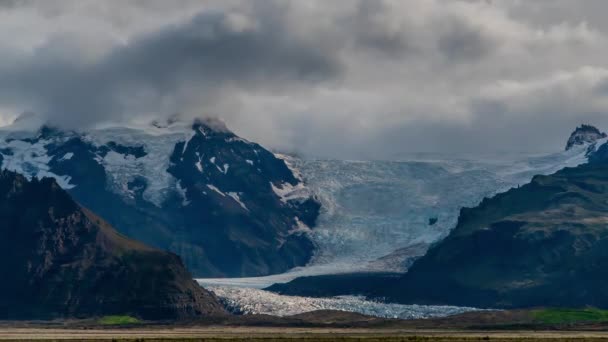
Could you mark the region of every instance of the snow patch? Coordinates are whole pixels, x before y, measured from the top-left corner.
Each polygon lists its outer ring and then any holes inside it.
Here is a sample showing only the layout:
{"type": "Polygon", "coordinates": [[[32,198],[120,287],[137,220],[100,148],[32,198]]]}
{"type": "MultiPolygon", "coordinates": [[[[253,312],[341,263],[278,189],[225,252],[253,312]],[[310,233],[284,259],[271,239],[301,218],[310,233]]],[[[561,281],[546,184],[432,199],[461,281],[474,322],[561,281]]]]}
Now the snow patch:
{"type": "Polygon", "coordinates": [[[198,160],[195,164],[195,165],[199,172],[203,172],[202,162],[202,158],[199,154],[199,152],[196,152],[197,158],[198,156],[198,160]]]}
{"type": "Polygon", "coordinates": [[[295,219],[296,223],[295,227],[289,231],[288,230],[288,235],[299,234],[308,234],[312,233],[312,230],[307,225],[300,221],[300,220],[297,216],[293,218],[295,219]]]}
{"type": "Polygon", "coordinates": [[[75,154],[71,152],[67,152],[69,153],[66,153],[63,157],[59,159],[59,161],[63,161],[70,160],[74,155],[75,154]]]}
{"type": "Polygon", "coordinates": [[[305,187],[304,183],[300,182],[294,186],[286,182],[276,186],[271,182],[270,182],[273,192],[280,198],[283,203],[293,200],[305,199],[309,197],[310,193],[309,188],[305,187]]]}
{"type": "Polygon", "coordinates": [[[182,151],[182,156],[184,155],[186,151],[189,144],[189,143],[196,134],[193,130],[190,135],[186,140],[185,138],[184,145],[182,151]]]}
{"type": "Polygon", "coordinates": [[[211,184],[207,184],[206,186],[210,189],[214,191],[224,197],[227,195],[224,193],[216,187],[215,186],[211,184]]]}
{"type": "Polygon", "coordinates": [[[241,207],[247,211],[249,211],[249,210],[246,206],[241,200],[239,194],[240,193],[234,192],[228,192],[227,194],[237,202],[241,207]]]}

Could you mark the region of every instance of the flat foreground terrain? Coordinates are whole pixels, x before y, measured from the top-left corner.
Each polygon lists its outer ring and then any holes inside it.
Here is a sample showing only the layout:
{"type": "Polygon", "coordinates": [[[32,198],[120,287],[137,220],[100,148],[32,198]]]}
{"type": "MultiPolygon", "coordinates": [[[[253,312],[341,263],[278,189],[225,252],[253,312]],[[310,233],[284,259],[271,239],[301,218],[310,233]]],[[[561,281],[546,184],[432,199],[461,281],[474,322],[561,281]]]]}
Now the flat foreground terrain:
{"type": "Polygon", "coordinates": [[[319,311],[288,317],[257,315],[211,317],[203,320],[180,322],[147,322],[124,316],[110,316],[99,319],[40,321],[0,321],[0,340],[28,340],[47,341],[70,340],[101,341],[309,341],[510,341],[608,341],[608,311],[593,309],[536,309],[534,310],[488,311],[471,312],[443,318],[411,320],[384,319],[337,311],[319,311]]]}
{"type": "Polygon", "coordinates": [[[475,332],[463,331],[376,329],[300,328],[228,327],[218,327],[159,329],[150,328],[108,329],[74,329],[46,328],[0,328],[0,340],[21,340],[55,341],[59,340],[138,341],[227,341],[296,341],[300,340],[309,341],[488,341],[591,341],[608,340],[608,332],[580,331],[546,331],[542,332],[528,331],[479,331],[475,332]]]}

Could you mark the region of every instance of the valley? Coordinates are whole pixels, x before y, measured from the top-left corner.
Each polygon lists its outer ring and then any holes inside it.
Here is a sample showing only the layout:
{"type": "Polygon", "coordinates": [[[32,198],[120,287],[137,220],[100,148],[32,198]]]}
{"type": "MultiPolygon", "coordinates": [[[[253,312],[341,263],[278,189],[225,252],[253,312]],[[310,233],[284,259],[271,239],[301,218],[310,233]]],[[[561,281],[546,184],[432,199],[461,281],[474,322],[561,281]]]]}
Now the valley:
{"type": "MultiPolygon", "coordinates": [[[[478,301],[404,300],[389,290],[400,284],[428,257],[428,253],[447,241],[463,218],[461,208],[474,207],[531,186],[526,184],[547,174],[549,179],[569,170],[585,170],[586,164],[601,165],[605,138],[586,135],[579,139],[575,131],[566,151],[543,155],[490,156],[475,159],[450,155],[416,155],[393,161],[352,161],[307,159],[265,152],[256,144],[241,140],[218,122],[195,122],[191,128],[175,123],[143,130],[113,128],[85,133],[65,132],[43,126],[37,133],[5,131],[5,146],[0,152],[3,167],[21,172],[31,179],[46,176],[77,199],[110,217],[127,236],[142,236],[144,241],[154,244],[159,233],[176,240],[199,241],[211,251],[234,258],[230,251],[244,243],[255,250],[258,243],[245,239],[267,213],[262,210],[261,203],[274,206],[277,217],[287,221],[274,221],[280,236],[300,240],[290,251],[296,258],[298,248],[308,245],[308,261],[284,271],[265,276],[206,278],[195,277],[199,285],[210,291],[227,311],[240,317],[275,317],[279,319],[328,311],[358,314],[388,320],[432,320],[485,312],[501,305],[478,301]],[[195,221],[207,228],[220,224],[240,230],[227,249],[217,249],[218,238],[205,231],[191,230],[212,239],[203,243],[175,227],[168,230],[167,221],[179,214],[192,219],[204,209],[219,221],[195,221]],[[261,163],[254,177],[246,170],[251,164],[261,163]],[[239,226],[238,222],[249,222],[255,226],[239,226]],[[249,234],[241,230],[245,227],[253,229],[249,234]],[[214,155],[204,162],[202,155],[214,155]],[[232,161],[218,166],[218,160],[232,161]],[[88,177],[93,170],[97,178],[88,177]],[[242,191],[230,192],[236,186],[242,191]],[[104,206],[112,199],[112,206],[104,206]]],[[[262,259],[268,265],[278,265],[274,258],[257,252],[241,254],[250,266],[262,259]]],[[[186,266],[195,270],[202,265],[185,253],[186,266]]],[[[418,284],[432,289],[432,281],[418,284]]],[[[233,260],[229,263],[243,265],[243,261],[233,260]]],[[[281,239],[279,247],[291,243],[281,239]]]]}
{"type": "Polygon", "coordinates": [[[319,309],[347,310],[384,317],[412,318],[444,316],[475,309],[465,307],[398,305],[365,299],[370,289],[388,283],[402,273],[434,243],[444,238],[457,223],[460,208],[474,206],[483,199],[528,182],[537,174],[551,174],[564,167],[573,167],[585,162],[587,145],[574,145],[572,149],[552,154],[531,156],[521,155],[506,158],[497,156],[474,160],[456,156],[438,155],[411,156],[402,161],[346,161],[290,159],[290,164],[305,180],[308,187],[317,194],[322,207],[317,226],[312,233],[317,249],[311,262],[306,266],[293,269],[286,273],[265,277],[196,279],[200,284],[213,290],[237,311],[284,315],[319,309]],[[437,217],[437,223],[429,225],[430,217],[437,217]]]}
{"type": "Polygon", "coordinates": [[[0,0],[0,340],[199,341],[517,341],[608,340],[608,85],[607,0],[179,0],[0,0]]]}

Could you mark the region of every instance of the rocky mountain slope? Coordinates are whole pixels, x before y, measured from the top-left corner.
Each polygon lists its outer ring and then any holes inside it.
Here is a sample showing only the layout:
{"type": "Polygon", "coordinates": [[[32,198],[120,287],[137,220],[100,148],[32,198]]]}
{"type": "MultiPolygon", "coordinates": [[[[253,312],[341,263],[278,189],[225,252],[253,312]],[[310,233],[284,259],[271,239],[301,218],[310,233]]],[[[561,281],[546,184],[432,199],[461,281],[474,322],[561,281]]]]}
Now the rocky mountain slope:
{"type": "Polygon", "coordinates": [[[604,153],[608,146],[604,141],[593,142],[588,152],[589,163],[573,168],[567,168],[548,176],[536,176],[530,183],[482,201],[477,207],[462,209],[458,223],[448,237],[431,248],[425,256],[417,260],[405,276],[386,287],[373,290],[370,294],[405,303],[430,304],[446,304],[501,308],[546,306],[577,307],[589,306],[608,307],[608,275],[605,270],[608,262],[608,159],[604,153]]]}
{"type": "MultiPolygon", "coordinates": [[[[604,291],[607,279],[603,270],[608,261],[606,251],[608,196],[608,139],[601,132],[579,144],[575,144],[568,153],[575,152],[579,154],[583,163],[575,167],[568,167],[547,176],[536,176],[527,184],[483,200],[478,206],[461,209],[457,225],[445,239],[434,244],[426,254],[413,263],[406,275],[376,273],[344,274],[303,277],[284,284],[276,284],[267,289],[281,294],[307,296],[361,295],[409,304],[434,304],[502,308],[541,306],[608,306],[608,291],[604,291]]],[[[595,127],[582,129],[600,132],[595,127]]],[[[578,136],[579,127],[572,136],[578,136]]],[[[572,137],[570,141],[582,141],[572,137]]]]}
{"type": "Polygon", "coordinates": [[[64,131],[44,126],[39,129],[24,128],[23,119],[0,131],[0,158],[2,168],[19,172],[29,177],[51,176],[80,203],[94,211],[127,236],[180,255],[196,277],[222,276],[254,276],[279,273],[310,261],[314,247],[307,233],[315,225],[320,206],[297,175],[288,167],[287,163],[259,145],[240,138],[231,132],[220,122],[212,120],[197,121],[193,124],[173,119],[135,128],[115,127],[78,132],[64,131]]]}
{"type": "Polygon", "coordinates": [[[0,319],[44,319],[66,317],[82,317],[117,314],[127,314],[149,319],[171,319],[226,314],[214,295],[197,285],[177,255],[151,248],[120,235],[104,221],[88,210],[81,207],[51,178],[29,181],[21,175],[8,171],[0,171],[0,268],[5,276],[0,285],[0,319]]]}
{"type": "Polygon", "coordinates": [[[576,128],[569,138],[566,145],[565,150],[569,150],[578,145],[582,145],[594,143],[596,141],[607,137],[606,133],[602,132],[597,128],[591,125],[584,124],[576,128]]]}

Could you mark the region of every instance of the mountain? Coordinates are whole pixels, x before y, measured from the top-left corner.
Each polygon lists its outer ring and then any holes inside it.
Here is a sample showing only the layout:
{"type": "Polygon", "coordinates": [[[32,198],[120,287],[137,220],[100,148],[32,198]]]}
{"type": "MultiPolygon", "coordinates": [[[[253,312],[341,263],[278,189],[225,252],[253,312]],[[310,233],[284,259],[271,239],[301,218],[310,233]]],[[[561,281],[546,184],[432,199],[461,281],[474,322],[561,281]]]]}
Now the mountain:
{"type": "Polygon", "coordinates": [[[6,276],[0,284],[0,319],[40,319],[125,314],[133,315],[146,319],[171,319],[226,314],[214,295],[197,285],[178,257],[174,254],[154,249],[120,235],[108,224],[90,211],[77,204],[52,178],[34,179],[30,181],[16,173],[4,170],[0,174],[0,268],[6,276]]]}
{"type": "Polygon", "coordinates": [[[217,120],[198,120],[191,124],[176,119],[135,127],[108,127],[76,132],[45,126],[33,130],[25,124],[27,117],[0,131],[0,159],[2,168],[22,173],[28,177],[52,177],[80,203],[100,215],[123,234],[155,247],[172,251],[181,256],[195,277],[255,276],[279,273],[307,263],[312,256],[314,245],[308,234],[319,214],[320,205],[288,163],[259,145],[238,137],[217,120]]]}
{"type": "Polygon", "coordinates": [[[566,145],[565,150],[569,150],[575,146],[580,145],[584,145],[593,143],[596,141],[607,137],[606,133],[602,132],[597,128],[591,125],[584,124],[576,128],[569,138],[566,145]]]}
{"type": "Polygon", "coordinates": [[[565,153],[570,159],[584,162],[544,176],[535,176],[527,184],[487,198],[474,207],[461,209],[457,222],[446,238],[433,244],[427,253],[415,261],[406,274],[399,275],[378,273],[342,274],[298,278],[288,283],[272,285],[268,290],[288,295],[313,296],[359,295],[408,304],[431,304],[505,308],[540,306],[608,306],[607,276],[603,270],[608,263],[607,245],[608,229],[608,145],[605,138],[575,146],[565,153]]]}
{"type": "Polygon", "coordinates": [[[568,307],[608,307],[608,275],[605,270],[608,263],[608,162],[607,154],[608,146],[604,141],[591,144],[588,152],[589,162],[574,168],[566,168],[551,175],[534,177],[530,183],[484,200],[476,208],[462,208],[457,225],[446,238],[429,249],[427,254],[415,262],[406,275],[386,287],[373,290],[370,295],[404,303],[465,305],[481,307],[504,308],[545,306],[568,307]]]}

